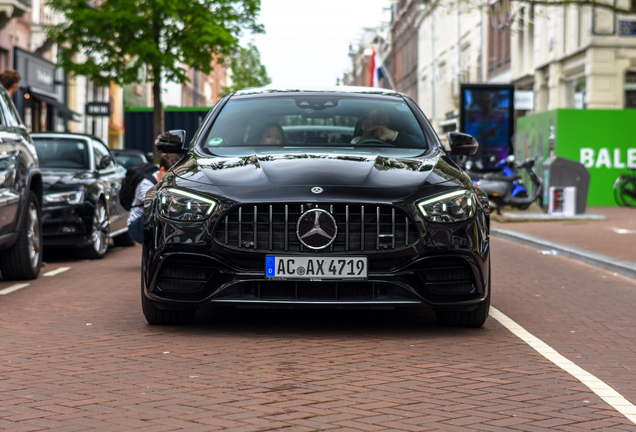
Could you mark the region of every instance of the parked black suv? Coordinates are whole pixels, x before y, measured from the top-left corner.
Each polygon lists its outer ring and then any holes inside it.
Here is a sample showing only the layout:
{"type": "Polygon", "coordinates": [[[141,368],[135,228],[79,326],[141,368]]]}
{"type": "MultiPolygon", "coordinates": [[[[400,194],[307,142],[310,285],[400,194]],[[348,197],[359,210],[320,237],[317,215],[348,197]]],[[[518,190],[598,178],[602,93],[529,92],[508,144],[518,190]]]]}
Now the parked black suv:
{"type": "Polygon", "coordinates": [[[42,179],[34,144],[5,89],[0,85],[0,271],[5,280],[33,279],[38,277],[42,263],[42,232],[41,219],[42,179]]]}

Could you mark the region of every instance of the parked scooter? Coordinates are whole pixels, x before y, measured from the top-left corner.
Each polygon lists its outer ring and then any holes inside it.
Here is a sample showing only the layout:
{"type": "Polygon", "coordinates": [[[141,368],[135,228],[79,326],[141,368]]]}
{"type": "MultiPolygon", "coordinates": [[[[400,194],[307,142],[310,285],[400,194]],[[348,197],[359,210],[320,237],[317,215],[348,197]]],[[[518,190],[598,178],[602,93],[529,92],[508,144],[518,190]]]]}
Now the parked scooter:
{"type": "Polygon", "coordinates": [[[486,172],[472,171],[468,163],[465,170],[477,187],[483,190],[488,196],[492,206],[499,214],[502,207],[508,206],[525,210],[529,208],[531,204],[541,196],[543,189],[543,182],[534,168],[536,158],[530,158],[521,163],[515,162],[515,156],[511,155],[496,164],[495,167],[496,171],[486,172]],[[519,174],[522,169],[526,170],[533,185],[532,192],[530,196],[519,174]]]}

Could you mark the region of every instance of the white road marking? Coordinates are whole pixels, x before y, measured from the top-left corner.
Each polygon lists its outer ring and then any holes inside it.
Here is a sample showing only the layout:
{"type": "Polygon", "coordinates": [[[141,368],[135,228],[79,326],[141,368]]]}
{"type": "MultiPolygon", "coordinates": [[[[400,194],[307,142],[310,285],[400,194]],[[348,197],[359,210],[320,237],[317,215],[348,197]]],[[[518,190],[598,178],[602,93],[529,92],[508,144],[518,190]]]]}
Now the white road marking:
{"type": "Polygon", "coordinates": [[[636,230],[625,229],[619,228],[612,228],[612,229],[615,233],[622,234],[636,234],[636,230]]]}
{"type": "Polygon", "coordinates": [[[5,295],[21,289],[26,287],[30,285],[29,283],[23,283],[21,284],[16,284],[0,290],[0,295],[5,295]]]}
{"type": "Polygon", "coordinates": [[[69,270],[72,267],[60,267],[56,269],[43,274],[43,276],[54,276],[58,274],[62,273],[69,270]]]}
{"type": "Polygon", "coordinates": [[[577,379],[595,393],[606,402],[632,422],[636,424],[636,406],[626,399],[610,386],[563,356],[538,338],[534,336],[514,321],[498,310],[491,306],[490,311],[490,316],[496,320],[510,331],[529,345],[539,353],[577,379]]]}

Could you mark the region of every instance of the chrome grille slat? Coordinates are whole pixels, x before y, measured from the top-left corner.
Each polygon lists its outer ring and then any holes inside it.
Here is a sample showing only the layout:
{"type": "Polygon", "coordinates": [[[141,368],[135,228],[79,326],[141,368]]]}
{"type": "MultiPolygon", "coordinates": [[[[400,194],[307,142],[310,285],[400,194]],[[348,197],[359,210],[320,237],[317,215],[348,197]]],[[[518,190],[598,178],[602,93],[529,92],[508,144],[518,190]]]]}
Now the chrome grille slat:
{"type": "Polygon", "coordinates": [[[272,245],[273,237],[272,239],[273,228],[273,224],[272,213],[273,209],[271,204],[269,207],[269,248],[270,252],[272,249],[272,245]]]}
{"type": "Polygon", "coordinates": [[[242,207],[239,208],[238,219],[238,247],[241,248],[242,246],[242,207]]]}
{"type": "Polygon", "coordinates": [[[288,236],[289,230],[288,225],[289,219],[289,215],[288,213],[289,209],[288,205],[285,205],[285,217],[284,215],[285,221],[284,244],[285,244],[284,250],[287,251],[289,246],[288,243],[288,236]]]}
{"type": "MultiPolygon", "coordinates": [[[[396,248],[395,247],[395,228],[396,230],[395,221],[395,208],[393,208],[392,211],[392,249],[396,248]]],[[[408,235],[407,237],[407,242],[408,240],[408,235]]]]}
{"type": "Polygon", "coordinates": [[[419,238],[410,228],[411,223],[406,213],[399,209],[389,205],[374,205],[375,209],[369,205],[328,203],[308,205],[304,203],[274,204],[262,203],[237,206],[229,210],[218,223],[214,235],[217,242],[230,248],[246,248],[257,251],[280,252],[299,251],[305,253],[310,250],[302,247],[296,233],[296,223],[301,215],[307,210],[318,208],[328,211],[336,220],[338,227],[336,239],[330,246],[314,252],[321,253],[359,253],[378,252],[402,249],[415,243],[419,238]]]}
{"type": "Polygon", "coordinates": [[[345,251],[348,252],[349,250],[349,205],[347,205],[346,208],[345,213],[346,211],[346,223],[345,221],[346,227],[345,248],[345,251]]]}
{"type": "Polygon", "coordinates": [[[361,223],[360,221],[361,229],[361,250],[364,251],[365,245],[365,207],[361,205],[361,223]]]}
{"type": "Polygon", "coordinates": [[[380,250],[380,225],[381,217],[380,213],[380,209],[379,205],[376,209],[376,250],[380,250]]]}
{"type": "Polygon", "coordinates": [[[258,223],[258,209],[256,205],[254,206],[253,223],[253,248],[257,250],[257,243],[258,223]]]}

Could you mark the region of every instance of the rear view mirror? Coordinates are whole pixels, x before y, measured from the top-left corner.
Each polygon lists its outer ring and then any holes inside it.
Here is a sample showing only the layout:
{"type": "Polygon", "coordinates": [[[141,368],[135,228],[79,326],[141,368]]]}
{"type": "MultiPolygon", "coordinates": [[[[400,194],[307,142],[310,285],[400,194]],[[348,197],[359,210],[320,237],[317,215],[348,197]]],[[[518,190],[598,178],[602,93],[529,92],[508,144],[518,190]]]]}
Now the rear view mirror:
{"type": "Polygon", "coordinates": [[[156,148],[160,151],[164,153],[186,153],[188,149],[184,148],[185,144],[186,132],[185,130],[172,130],[163,133],[156,138],[155,144],[156,148]]]}
{"type": "Polygon", "coordinates": [[[462,133],[456,132],[448,132],[448,140],[450,148],[449,155],[466,156],[475,154],[478,149],[478,144],[477,140],[470,135],[462,133]]]}

